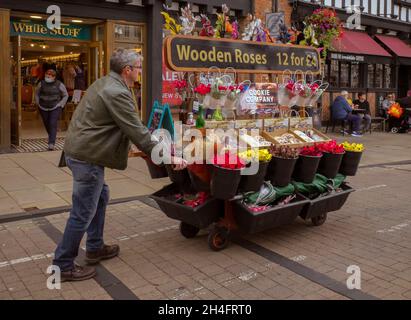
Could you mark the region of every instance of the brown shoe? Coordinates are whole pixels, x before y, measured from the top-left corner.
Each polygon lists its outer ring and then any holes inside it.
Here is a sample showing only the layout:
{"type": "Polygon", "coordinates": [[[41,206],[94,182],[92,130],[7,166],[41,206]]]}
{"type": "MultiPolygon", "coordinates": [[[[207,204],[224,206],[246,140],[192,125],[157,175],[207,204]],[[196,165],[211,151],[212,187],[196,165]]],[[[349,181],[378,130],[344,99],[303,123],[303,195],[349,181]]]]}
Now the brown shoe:
{"type": "Polygon", "coordinates": [[[102,260],[104,260],[112,258],[118,256],[120,249],[118,245],[104,245],[103,248],[97,251],[93,252],[86,252],[86,257],[85,262],[88,264],[92,264],[90,265],[96,264],[102,260]]]}
{"type": "Polygon", "coordinates": [[[75,265],[73,269],[69,271],[67,271],[61,272],[61,282],[72,281],[80,281],[87,280],[92,278],[96,275],[96,271],[94,267],[86,266],[81,266],[75,265]]]}

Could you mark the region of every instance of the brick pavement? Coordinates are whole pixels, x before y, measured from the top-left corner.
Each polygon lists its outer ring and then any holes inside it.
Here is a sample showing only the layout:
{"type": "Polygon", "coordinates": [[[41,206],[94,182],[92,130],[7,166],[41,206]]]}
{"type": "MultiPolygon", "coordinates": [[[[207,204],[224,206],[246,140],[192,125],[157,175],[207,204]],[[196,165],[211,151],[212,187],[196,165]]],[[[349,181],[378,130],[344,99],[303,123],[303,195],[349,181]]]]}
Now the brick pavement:
{"type": "MultiPolygon", "coordinates": [[[[372,134],[358,140],[366,143],[367,149],[362,162],[363,167],[356,176],[348,179],[357,190],[340,211],[330,214],[326,223],[320,227],[312,227],[300,219],[286,226],[252,235],[245,235],[243,239],[262,248],[274,257],[271,261],[259,251],[253,252],[246,246],[234,242],[223,252],[211,252],[207,245],[207,230],[202,231],[195,239],[185,239],[179,233],[178,222],[167,218],[162,212],[140,201],[132,201],[108,206],[105,242],[121,244],[121,253],[119,257],[102,263],[107,276],[78,283],[62,283],[62,290],[47,290],[46,285],[46,269],[50,265],[56,245],[47,230],[52,229],[59,234],[63,231],[68,213],[52,215],[46,218],[30,219],[0,225],[0,299],[115,299],[126,291],[136,299],[348,299],[354,297],[342,289],[349,275],[346,271],[348,266],[357,264],[361,269],[362,282],[360,292],[381,299],[411,299],[411,219],[407,186],[411,176],[411,164],[409,135],[390,135],[372,134]],[[112,290],[120,283],[120,292],[112,290]],[[302,271],[313,271],[304,276],[302,271]],[[334,284],[327,288],[327,281],[334,284]],[[287,264],[279,264],[282,258],[287,264]],[[403,164],[392,162],[409,161],[403,164]]],[[[0,200],[7,198],[19,184],[17,179],[28,173],[30,156],[1,155],[0,180],[10,191],[0,187],[0,200]]],[[[127,172],[109,172],[110,181],[117,181],[118,197],[123,186],[130,186],[130,180],[124,181],[124,177],[132,178],[134,184],[143,183],[155,191],[168,181],[152,182],[139,159],[133,159],[127,172]]],[[[28,190],[41,184],[52,185],[57,195],[63,195],[71,177],[66,178],[67,168],[48,177],[42,170],[33,171],[33,180],[28,181],[28,190]]],[[[36,154],[50,167],[57,156],[52,153],[36,154]]],[[[52,205],[54,200],[50,199],[47,205],[52,205]]]]}
{"type": "MultiPolygon", "coordinates": [[[[292,270],[272,262],[240,245],[233,243],[224,251],[212,252],[207,245],[207,232],[203,231],[194,239],[183,239],[178,230],[178,222],[167,218],[162,212],[139,201],[134,201],[110,206],[107,213],[105,242],[119,243],[121,247],[121,256],[101,264],[118,279],[139,299],[349,299],[339,292],[329,289],[300,275],[292,270]]],[[[346,270],[349,265],[358,265],[362,272],[362,292],[381,299],[411,299],[411,217],[409,213],[409,195],[404,186],[411,177],[411,171],[401,171],[391,168],[375,167],[360,170],[359,174],[349,181],[359,190],[351,196],[342,210],[330,214],[326,223],[320,227],[313,227],[300,220],[290,225],[252,235],[247,234],[244,238],[288,259],[318,272],[344,285],[349,275],[346,270]]],[[[62,283],[62,290],[47,290],[46,285],[46,269],[51,261],[55,245],[51,238],[41,228],[44,223],[50,224],[62,232],[64,228],[67,213],[40,219],[28,220],[0,225],[0,299],[110,299],[114,298],[95,279],[79,283],[62,283]]]]}
{"type": "MultiPolygon", "coordinates": [[[[10,214],[18,214],[27,211],[39,209],[46,209],[69,206],[71,204],[72,188],[71,171],[67,168],[56,168],[61,152],[39,152],[41,153],[8,154],[0,154],[0,219],[10,214]]],[[[124,171],[106,169],[106,179],[110,187],[112,200],[150,194],[168,183],[168,178],[152,180],[149,175],[145,162],[139,158],[129,158],[129,167],[124,171]]],[[[367,134],[363,138],[344,137],[334,134],[329,134],[340,141],[344,140],[359,141],[366,144],[367,150],[362,160],[362,165],[367,165],[407,160],[411,160],[410,145],[409,147],[410,134],[393,134],[376,132],[371,135],[367,134]]]]}

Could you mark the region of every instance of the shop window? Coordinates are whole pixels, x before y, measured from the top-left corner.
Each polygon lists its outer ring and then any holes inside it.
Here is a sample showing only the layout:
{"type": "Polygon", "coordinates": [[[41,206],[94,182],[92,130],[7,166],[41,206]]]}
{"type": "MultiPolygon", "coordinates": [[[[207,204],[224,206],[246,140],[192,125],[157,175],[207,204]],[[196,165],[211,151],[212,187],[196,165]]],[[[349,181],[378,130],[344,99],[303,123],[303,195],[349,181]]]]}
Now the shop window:
{"type": "Polygon", "coordinates": [[[360,85],[360,65],[358,64],[351,64],[351,87],[354,88],[358,88],[360,85]]]}
{"type": "Polygon", "coordinates": [[[143,62],[140,69],[138,73],[138,77],[137,81],[132,88],[133,96],[136,102],[136,106],[140,112],[140,116],[144,117],[145,115],[144,98],[145,86],[143,74],[144,66],[144,54],[143,31],[144,26],[140,25],[114,24],[114,49],[123,48],[132,50],[138,53],[143,56],[143,62]]]}
{"type": "Polygon", "coordinates": [[[368,76],[367,87],[369,88],[373,88],[375,87],[374,83],[375,77],[375,68],[373,64],[369,64],[368,67],[368,76]]]}
{"type": "Polygon", "coordinates": [[[384,88],[392,88],[392,70],[391,65],[385,65],[384,68],[384,88]]]}
{"type": "Polygon", "coordinates": [[[338,87],[339,68],[339,64],[337,60],[331,60],[330,72],[329,77],[329,82],[331,87],[338,87]]]}
{"type": "Polygon", "coordinates": [[[142,26],[125,25],[121,24],[115,24],[114,29],[115,37],[115,41],[137,42],[142,42],[142,26]]]}
{"type": "Polygon", "coordinates": [[[383,86],[383,65],[381,64],[376,64],[375,69],[375,87],[378,88],[382,88],[383,86]]]}
{"type": "Polygon", "coordinates": [[[350,65],[349,63],[341,63],[340,70],[340,87],[345,88],[351,87],[350,86],[349,80],[350,65]]]}

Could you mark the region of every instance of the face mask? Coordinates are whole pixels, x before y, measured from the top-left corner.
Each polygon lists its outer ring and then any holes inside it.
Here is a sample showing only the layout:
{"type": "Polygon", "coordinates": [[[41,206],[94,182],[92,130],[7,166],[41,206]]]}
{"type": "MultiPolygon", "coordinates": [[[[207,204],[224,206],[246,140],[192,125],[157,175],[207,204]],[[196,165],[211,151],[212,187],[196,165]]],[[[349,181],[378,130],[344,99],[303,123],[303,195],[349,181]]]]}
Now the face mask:
{"type": "Polygon", "coordinates": [[[53,77],[45,77],[45,81],[48,83],[51,83],[55,81],[55,78],[53,77]]]}

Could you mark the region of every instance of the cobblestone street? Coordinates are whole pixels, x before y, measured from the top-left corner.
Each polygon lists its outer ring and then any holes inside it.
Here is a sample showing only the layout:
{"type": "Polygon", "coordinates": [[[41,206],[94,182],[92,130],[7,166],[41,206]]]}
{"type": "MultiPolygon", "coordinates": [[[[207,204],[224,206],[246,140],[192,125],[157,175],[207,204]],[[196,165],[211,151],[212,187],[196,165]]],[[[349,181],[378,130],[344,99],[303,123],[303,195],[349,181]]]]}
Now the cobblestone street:
{"type": "MultiPolygon", "coordinates": [[[[118,243],[122,249],[119,257],[102,263],[98,268],[98,275],[95,279],[77,283],[63,283],[61,290],[49,290],[46,286],[47,276],[46,269],[50,265],[56,245],[62,234],[68,213],[0,224],[0,299],[245,299],[411,299],[411,221],[408,184],[411,178],[411,160],[406,161],[405,154],[410,155],[410,144],[397,147],[382,143],[376,135],[368,138],[368,154],[358,175],[347,180],[357,190],[349,197],[342,210],[329,214],[325,224],[317,228],[299,218],[293,224],[253,235],[240,235],[233,240],[227,249],[219,252],[212,252],[207,245],[207,230],[202,231],[195,239],[185,239],[179,232],[179,222],[166,217],[147,196],[137,200],[110,205],[106,216],[105,243],[118,243]],[[354,265],[361,269],[361,290],[349,290],[346,285],[348,277],[347,268],[354,265]],[[387,162],[379,158],[385,151],[387,162]],[[397,150],[389,154],[390,147],[397,150]]],[[[77,261],[82,262],[84,255],[84,247],[77,261]]],[[[396,139],[406,139],[410,136],[404,136],[396,139]]]]}

